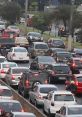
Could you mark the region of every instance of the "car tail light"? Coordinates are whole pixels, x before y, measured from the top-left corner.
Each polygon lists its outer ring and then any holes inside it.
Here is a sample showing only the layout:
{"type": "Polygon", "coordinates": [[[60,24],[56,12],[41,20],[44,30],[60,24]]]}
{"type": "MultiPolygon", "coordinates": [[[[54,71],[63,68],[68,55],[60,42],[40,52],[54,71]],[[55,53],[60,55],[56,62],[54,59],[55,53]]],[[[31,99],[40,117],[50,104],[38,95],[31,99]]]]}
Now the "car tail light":
{"type": "Polygon", "coordinates": [[[5,73],[5,72],[2,68],[1,73],[5,73]]]}
{"type": "Polygon", "coordinates": [[[51,106],[54,106],[54,102],[51,102],[51,106]]]}
{"type": "Polygon", "coordinates": [[[12,80],[15,80],[15,76],[13,74],[12,76],[12,80]]]}
{"type": "Polygon", "coordinates": [[[24,112],[24,110],[22,108],[20,112],[24,112]]]}
{"type": "Polygon", "coordinates": [[[12,56],[15,56],[15,53],[13,53],[12,56]]]}
{"type": "Polygon", "coordinates": [[[25,83],[27,87],[30,85],[29,80],[25,80],[27,81],[25,83]]]}
{"type": "Polygon", "coordinates": [[[74,67],[78,66],[74,63],[72,65],[72,67],[76,68],[74,67]]]}

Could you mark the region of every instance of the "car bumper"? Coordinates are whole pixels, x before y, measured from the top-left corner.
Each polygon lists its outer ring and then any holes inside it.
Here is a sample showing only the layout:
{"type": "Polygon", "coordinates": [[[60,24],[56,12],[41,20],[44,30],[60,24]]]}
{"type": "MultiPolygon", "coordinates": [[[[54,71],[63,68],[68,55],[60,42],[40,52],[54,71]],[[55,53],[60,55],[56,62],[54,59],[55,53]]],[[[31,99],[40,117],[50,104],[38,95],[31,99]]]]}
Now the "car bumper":
{"type": "Polygon", "coordinates": [[[18,57],[20,58],[16,57],[18,58],[14,57],[11,59],[14,61],[29,61],[31,59],[28,57],[18,57]]]}

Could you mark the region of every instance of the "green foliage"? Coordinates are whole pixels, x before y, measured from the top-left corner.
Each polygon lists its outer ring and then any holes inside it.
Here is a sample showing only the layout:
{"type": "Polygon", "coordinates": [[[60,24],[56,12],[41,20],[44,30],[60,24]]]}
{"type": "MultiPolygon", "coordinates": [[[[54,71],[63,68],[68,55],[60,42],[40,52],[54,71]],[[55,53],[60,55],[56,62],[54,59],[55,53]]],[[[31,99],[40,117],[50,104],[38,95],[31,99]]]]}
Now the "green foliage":
{"type": "Polygon", "coordinates": [[[37,15],[36,15],[32,18],[33,26],[33,27],[38,29],[39,31],[40,29],[42,34],[43,32],[49,30],[49,25],[50,27],[51,21],[52,21],[50,16],[52,15],[48,14],[42,13],[37,15]]]}
{"type": "Polygon", "coordinates": [[[4,4],[1,9],[1,14],[3,18],[11,23],[15,23],[18,19],[19,20],[21,12],[21,8],[20,7],[17,3],[13,2],[8,2],[4,4]]]}

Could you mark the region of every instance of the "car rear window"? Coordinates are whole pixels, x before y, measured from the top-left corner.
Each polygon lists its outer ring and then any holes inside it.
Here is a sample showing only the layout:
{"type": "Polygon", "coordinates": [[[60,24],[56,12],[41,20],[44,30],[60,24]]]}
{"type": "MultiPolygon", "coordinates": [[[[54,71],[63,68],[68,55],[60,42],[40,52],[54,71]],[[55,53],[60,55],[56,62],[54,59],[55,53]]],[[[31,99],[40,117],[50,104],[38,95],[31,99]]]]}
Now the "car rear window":
{"type": "Polygon", "coordinates": [[[35,47],[35,49],[48,49],[48,46],[45,44],[36,44],[35,47]]]}
{"type": "Polygon", "coordinates": [[[77,78],[78,82],[82,82],[82,76],[78,77],[77,78]]]}
{"type": "Polygon", "coordinates": [[[17,48],[19,49],[14,49],[14,52],[26,52],[28,51],[24,48],[25,49],[21,48],[17,48]]]}
{"type": "Polygon", "coordinates": [[[14,74],[20,74],[24,72],[27,72],[29,70],[27,69],[13,69],[12,72],[14,74]]]}
{"type": "Polygon", "coordinates": [[[57,91],[57,88],[51,87],[47,88],[49,87],[42,87],[44,88],[40,88],[40,93],[49,93],[51,91],[57,91]]]}
{"type": "Polygon", "coordinates": [[[12,91],[7,89],[0,89],[0,96],[4,96],[9,97],[7,96],[12,96],[12,91]]]}
{"type": "Polygon", "coordinates": [[[51,63],[55,62],[54,58],[53,57],[44,56],[40,57],[39,57],[38,61],[39,59],[39,62],[44,63],[51,63]]]}
{"type": "Polygon", "coordinates": [[[54,96],[54,100],[57,101],[74,101],[74,99],[72,95],[64,94],[57,94],[54,96]]]}
{"type": "Polygon", "coordinates": [[[21,105],[19,104],[21,103],[8,102],[4,101],[6,102],[0,102],[0,109],[5,110],[7,112],[12,112],[10,111],[15,112],[20,112],[22,109],[21,105]]]}
{"type": "Polygon", "coordinates": [[[2,67],[5,68],[16,67],[17,67],[17,64],[2,64],[2,67]]]}
{"type": "Polygon", "coordinates": [[[68,109],[68,115],[82,115],[82,107],[71,107],[69,108],[68,109]]]}
{"type": "Polygon", "coordinates": [[[54,66],[54,70],[58,72],[56,73],[69,73],[70,69],[68,66],[54,66]]]}

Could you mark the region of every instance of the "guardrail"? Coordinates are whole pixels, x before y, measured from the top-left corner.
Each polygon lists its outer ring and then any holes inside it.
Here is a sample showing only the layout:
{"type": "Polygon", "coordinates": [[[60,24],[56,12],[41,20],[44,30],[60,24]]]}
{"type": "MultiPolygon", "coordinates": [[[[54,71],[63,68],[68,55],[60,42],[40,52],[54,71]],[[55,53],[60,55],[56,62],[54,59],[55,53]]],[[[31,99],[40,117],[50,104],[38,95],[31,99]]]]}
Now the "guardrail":
{"type": "Polygon", "coordinates": [[[19,101],[20,101],[21,104],[25,112],[31,112],[35,114],[36,116],[37,117],[46,117],[46,115],[45,115],[39,110],[34,106],[27,100],[17,93],[17,91],[16,91],[12,88],[6,84],[6,83],[1,80],[0,81],[1,84],[6,86],[10,88],[12,91],[14,98],[15,99],[19,101]]]}

